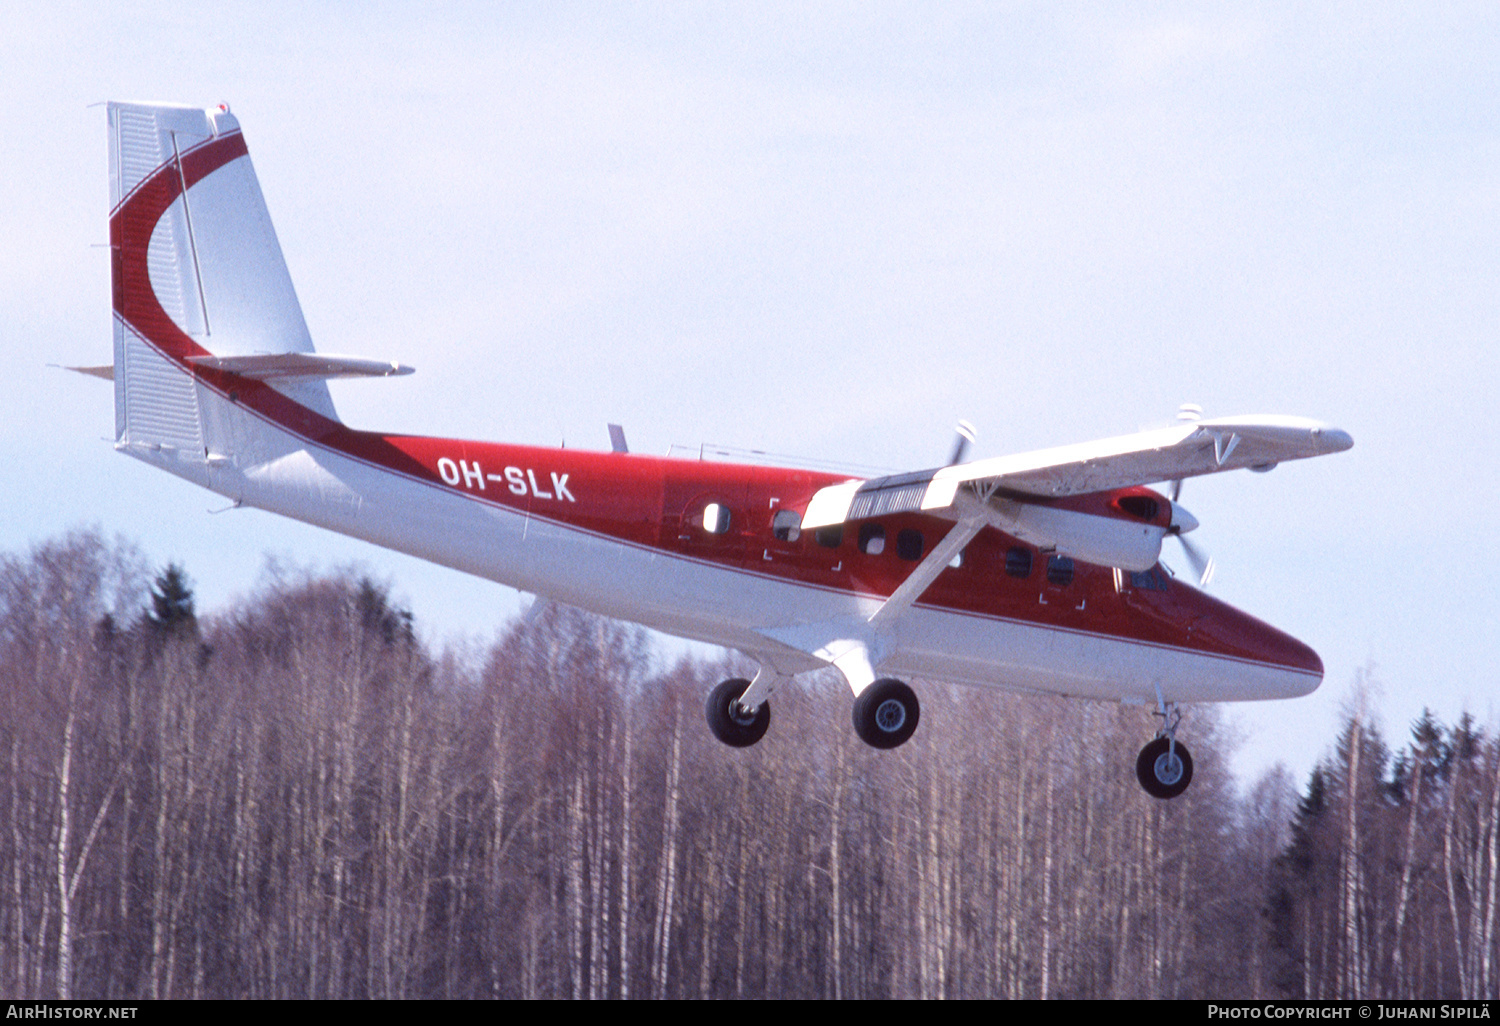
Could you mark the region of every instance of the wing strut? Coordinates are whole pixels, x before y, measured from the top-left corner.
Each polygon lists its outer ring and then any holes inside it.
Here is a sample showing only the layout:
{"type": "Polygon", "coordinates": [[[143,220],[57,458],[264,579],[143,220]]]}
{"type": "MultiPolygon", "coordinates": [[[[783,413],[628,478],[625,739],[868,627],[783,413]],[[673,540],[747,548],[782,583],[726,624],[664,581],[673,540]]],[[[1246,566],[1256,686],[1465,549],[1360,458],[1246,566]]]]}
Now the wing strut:
{"type": "Polygon", "coordinates": [[[749,687],[744,691],[739,700],[740,705],[747,709],[758,709],[779,685],[791,679],[791,675],[784,673],[762,660],[759,668],[749,687]]]}
{"type": "MultiPolygon", "coordinates": [[[[981,501],[966,492],[959,500],[962,514],[955,525],[872,615],[758,630],[762,636],[838,668],[857,697],[876,679],[878,668],[894,654],[899,644],[893,629],[897,619],[921,597],[952,560],[986,524],[981,501]]],[[[762,670],[741,701],[751,706],[763,701],[781,674],[762,661],[762,670]]]]}
{"type": "Polygon", "coordinates": [[[877,630],[889,624],[919,599],[953,559],[986,524],[979,502],[967,494],[960,497],[956,504],[971,507],[903,582],[869,618],[868,623],[877,630]]]}

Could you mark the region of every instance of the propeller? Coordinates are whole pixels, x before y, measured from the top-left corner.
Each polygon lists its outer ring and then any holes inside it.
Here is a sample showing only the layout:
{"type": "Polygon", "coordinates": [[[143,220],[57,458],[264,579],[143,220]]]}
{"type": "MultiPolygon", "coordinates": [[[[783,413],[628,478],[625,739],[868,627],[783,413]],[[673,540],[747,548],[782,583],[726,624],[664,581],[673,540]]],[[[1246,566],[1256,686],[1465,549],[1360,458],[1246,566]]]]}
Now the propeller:
{"type": "MultiPolygon", "coordinates": [[[[1206,588],[1212,580],[1216,567],[1214,559],[1183,535],[1199,527],[1199,522],[1179,504],[1184,479],[1178,478],[1171,482],[1170,498],[1172,505],[1172,517],[1167,533],[1181,544],[1187,561],[1198,576],[1199,586],[1206,588]]],[[[1184,423],[1194,423],[1202,419],[1203,407],[1192,403],[1184,403],[1178,408],[1177,421],[1184,423]]]]}
{"type": "Polygon", "coordinates": [[[956,426],[956,436],[953,449],[946,465],[952,466],[962,462],[967,454],[968,450],[977,437],[977,431],[969,421],[960,419],[956,426]]]}
{"type": "Polygon", "coordinates": [[[1171,534],[1182,545],[1185,556],[1198,577],[1199,586],[1206,588],[1210,583],[1217,568],[1214,559],[1203,552],[1201,548],[1185,538],[1179,533],[1171,534]]]}

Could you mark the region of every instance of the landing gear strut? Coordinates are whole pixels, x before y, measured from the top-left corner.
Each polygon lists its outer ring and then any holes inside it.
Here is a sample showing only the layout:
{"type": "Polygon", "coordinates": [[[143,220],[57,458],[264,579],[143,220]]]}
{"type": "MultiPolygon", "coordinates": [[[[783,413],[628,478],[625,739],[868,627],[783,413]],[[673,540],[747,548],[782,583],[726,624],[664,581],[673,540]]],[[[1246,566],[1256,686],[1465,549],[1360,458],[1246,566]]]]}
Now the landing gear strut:
{"type": "Polygon", "coordinates": [[[769,726],[770,716],[769,702],[762,702],[755,710],[748,710],[740,704],[739,700],[749,687],[751,682],[742,678],[724,680],[710,692],[706,701],[705,711],[708,724],[718,740],[727,745],[740,748],[752,746],[764,736],[769,726]]]}
{"type": "Polygon", "coordinates": [[[874,681],[855,700],[853,708],[853,723],[857,734],[866,743],[878,749],[893,749],[907,741],[917,728],[920,712],[917,696],[909,686],[899,680],[885,678],[874,681]]]}
{"type": "Polygon", "coordinates": [[[1160,712],[1165,724],[1157,737],[1140,750],[1135,766],[1139,783],[1152,797],[1165,800],[1180,796],[1188,787],[1193,777],[1193,762],[1187,747],[1175,739],[1176,728],[1181,718],[1175,703],[1162,703],[1159,698],[1160,712]]]}

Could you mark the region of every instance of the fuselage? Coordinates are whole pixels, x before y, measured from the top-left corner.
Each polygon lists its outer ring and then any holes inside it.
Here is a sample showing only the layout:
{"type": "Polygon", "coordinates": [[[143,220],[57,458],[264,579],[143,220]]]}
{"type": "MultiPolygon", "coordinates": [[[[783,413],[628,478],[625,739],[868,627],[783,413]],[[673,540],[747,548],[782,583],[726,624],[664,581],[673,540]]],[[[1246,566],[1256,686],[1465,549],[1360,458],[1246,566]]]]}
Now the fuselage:
{"type": "Polygon", "coordinates": [[[1322,663],[1307,646],[1154,568],[1138,573],[1068,560],[985,526],[909,607],[873,628],[872,616],[955,525],[951,519],[910,512],[802,532],[799,518],[815,492],[844,478],[814,471],[384,434],[353,430],[337,419],[322,380],[267,380],[289,368],[256,361],[263,354],[313,353],[237,124],[227,113],[112,104],[112,166],[118,203],[111,217],[116,348],[117,447],[241,503],[280,513],[538,594],[679,635],[744,651],[783,677],[833,662],[818,639],[853,639],[865,648],[873,671],[1043,692],[1149,702],[1283,698],[1308,693],[1321,681],[1322,663]]]}
{"type": "MultiPolygon", "coordinates": [[[[905,514],[806,533],[792,526],[814,491],[844,478],[805,470],[555,449],[450,442],[424,438],[385,439],[431,473],[432,487],[522,519],[521,549],[536,550],[513,565],[478,572],[546,594],[559,578],[573,581],[568,600],[698,640],[753,650],[764,649],[767,630],[872,614],[954,525],[941,517],[905,514]],[[728,519],[723,523],[705,524],[705,509],[728,519]],[[610,558],[601,558],[601,547],[622,550],[610,558]],[[591,554],[578,566],[575,550],[591,554]]],[[[1321,681],[1322,663],[1308,646],[1173,577],[1159,566],[1140,574],[1068,560],[986,527],[902,618],[889,672],[1057,693],[1155,701],[1158,686],[1177,700],[1276,698],[1305,694],[1321,681]]]]}
{"type": "MultiPolygon", "coordinates": [[[[908,513],[807,533],[792,526],[813,492],[844,477],[808,470],[352,431],[304,411],[304,422],[324,430],[284,434],[283,456],[221,462],[199,482],[239,501],[304,520],[509,585],[680,636],[774,658],[787,673],[816,668],[821,661],[775,642],[775,632],[805,624],[869,617],[954,525],[941,518],[908,513]]],[[[1310,647],[1155,568],[1142,574],[1068,560],[986,527],[900,620],[890,659],[881,672],[1068,695],[1155,702],[1160,693],[1178,701],[1284,698],[1308,693],[1321,681],[1322,664],[1310,647]]],[[[242,416],[258,416],[243,394],[227,408],[242,416]]],[[[271,410],[290,402],[257,384],[271,410]]]]}

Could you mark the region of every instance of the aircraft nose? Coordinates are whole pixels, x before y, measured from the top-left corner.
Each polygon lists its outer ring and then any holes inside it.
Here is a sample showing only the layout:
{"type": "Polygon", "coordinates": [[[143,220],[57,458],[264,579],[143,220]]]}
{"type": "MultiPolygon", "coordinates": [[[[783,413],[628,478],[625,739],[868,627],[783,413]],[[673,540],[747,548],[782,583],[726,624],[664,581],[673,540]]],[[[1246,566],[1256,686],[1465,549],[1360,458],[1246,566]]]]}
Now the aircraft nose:
{"type": "Polygon", "coordinates": [[[1324,673],[1324,665],[1318,653],[1309,646],[1295,639],[1290,639],[1290,644],[1287,648],[1287,660],[1289,664],[1309,674],[1316,675],[1320,683],[1324,673]]]}
{"type": "Polygon", "coordinates": [[[1306,694],[1316,689],[1324,676],[1324,664],[1315,650],[1299,640],[1266,624],[1255,621],[1249,646],[1260,660],[1282,666],[1288,671],[1288,697],[1306,694]]]}
{"type": "Polygon", "coordinates": [[[1233,686],[1225,693],[1228,698],[1238,693],[1238,699],[1292,698],[1310,693],[1321,683],[1325,670],[1322,660],[1310,646],[1286,633],[1244,612],[1200,592],[1190,595],[1203,613],[1193,624],[1192,633],[1202,650],[1228,658],[1243,673],[1238,692],[1233,686]]]}

